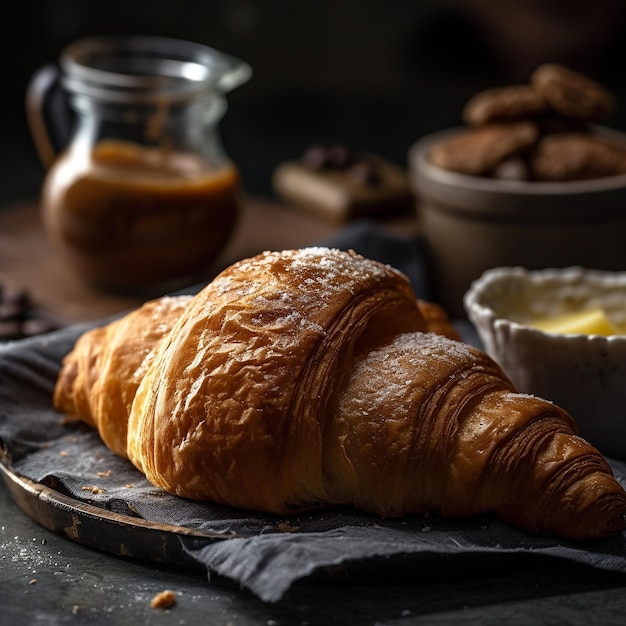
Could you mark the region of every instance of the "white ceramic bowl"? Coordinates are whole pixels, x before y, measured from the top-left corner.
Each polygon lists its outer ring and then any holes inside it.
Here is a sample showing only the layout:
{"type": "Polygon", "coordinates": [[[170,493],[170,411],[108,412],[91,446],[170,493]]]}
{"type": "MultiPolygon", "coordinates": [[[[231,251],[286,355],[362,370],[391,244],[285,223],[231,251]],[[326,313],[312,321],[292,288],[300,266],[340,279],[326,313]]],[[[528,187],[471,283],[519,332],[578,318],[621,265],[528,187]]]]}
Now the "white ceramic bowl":
{"type": "Polygon", "coordinates": [[[582,436],[608,456],[626,460],[626,335],[609,336],[578,334],[567,335],[539,330],[530,325],[533,320],[557,315],[580,308],[602,308],[620,327],[626,325],[626,272],[609,272],[589,270],[578,267],[530,271],[519,267],[490,269],[472,283],[464,298],[464,305],[470,320],[474,325],[485,350],[504,370],[518,390],[550,400],[567,410],[577,422],[582,436]]]}
{"type": "MultiPolygon", "coordinates": [[[[410,148],[408,155],[409,180],[416,195],[420,224],[429,249],[436,298],[455,318],[463,315],[463,295],[473,281],[489,268],[517,265],[532,269],[578,265],[606,270],[626,270],[626,174],[589,180],[562,182],[532,182],[470,176],[442,169],[429,162],[429,153],[433,144],[466,129],[456,128],[423,137],[410,148]]],[[[596,132],[621,144],[626,144],[626,134],[597,127],[596,132]]]]}

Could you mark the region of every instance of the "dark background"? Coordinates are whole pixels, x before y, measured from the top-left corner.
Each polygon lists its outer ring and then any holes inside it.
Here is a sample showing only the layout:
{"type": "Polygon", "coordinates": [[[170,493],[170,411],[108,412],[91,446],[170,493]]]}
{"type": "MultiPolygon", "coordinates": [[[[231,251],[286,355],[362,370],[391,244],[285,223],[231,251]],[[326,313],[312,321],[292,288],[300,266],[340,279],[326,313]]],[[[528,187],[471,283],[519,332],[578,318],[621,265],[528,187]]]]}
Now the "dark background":
{"type": "Polygon", "coordinates": [[[88,0],[7,0],[3,5],[0,36],[2,85],[0,207],[37,195],[43,174],[27,131],[23,103],[28,80],[39,66],[55,60],[65,45],[85,35],[133,33],[176,37],[204,43],[248,61],[255,70],[252,80],[229,95],[229,110],[220,127],[225,147],[240,168],[248,191],[257,194],[271,194],[270,175],[277,162],[299,155],[312,141],[334,141],[377,153],[403,166],[409,146],[424,134],[460,123],[461,106],[473,93],[486,87],[524,81],[535,66],[544,61],[559,61],[593,76],[615,92],[623,106],[609,125],[626,130],[626,73],[623,69],[626,4],[621,0],[278,0],[88,0]]]}

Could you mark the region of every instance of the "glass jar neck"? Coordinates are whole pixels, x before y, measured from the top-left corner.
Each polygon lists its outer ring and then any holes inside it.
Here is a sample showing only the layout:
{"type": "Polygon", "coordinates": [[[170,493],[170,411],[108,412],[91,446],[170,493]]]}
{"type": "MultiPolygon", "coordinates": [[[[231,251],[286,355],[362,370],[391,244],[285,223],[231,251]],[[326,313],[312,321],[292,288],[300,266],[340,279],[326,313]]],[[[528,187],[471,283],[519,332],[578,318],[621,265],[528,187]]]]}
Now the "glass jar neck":
{"type": "Polygon", "coordinates": [[[197,129],[215,126],[223,116],[228,108],[225,98],[219,95],[203,95],[184,101],[173,101],[165,96],[150,102],[122,103],[116,103],[105,101],[80,93],[70,94],[69,102],[73,110],[82,118],[92,118],[101,123],[120,126],[129,125],[157,125],[164,131],[177,128],[182,125],[189,126],[197,129]]]}
{"type": "Polygon", "coordinates": [[[217,126],[226,109],[225,98],[214,98],[207,102],[198,101],[185,105],[172,106],[167,103],[159,105],[128,106],[104,104],[93,99],[76,95],[70,101],[77,114],[71,149],[76,154],[85,154],[100,141],[113,138],[142,146],[161,148],[183,152],[194,152],[202,156],[215,167],[224,163],[226,159],[222,146],[217,126]]]}
{"type": "Polygon", "coordinates": [[[216,162],[222,152],[216,126],[227,110],[225,93],[248,79],[251,71],[248,65],[234,58],[200,44],[163,38],[130,36],[113,38],[91,38],[79,41],[66,49],[60,59],[62,85],[66,90],[71,108],[76,112],[76,126],[74,134],[74,148],[81,151],[103,139],[113,138],[153,147],[200,152],[216,162]]]}
{"type": "Polygon", "coordinates": [[[250,67],[242,61],[203,45],[179,40],[156,37],[127,36],[123,37],[97,37],[80,40],[65,49],[60,59],[63,86],[71,94],[79,94],[99,102],[114,105],[153,105],[166,101],[173,105],[192,102],[199,99],[218,98],[248,80],[251,73],[250,67]]]}

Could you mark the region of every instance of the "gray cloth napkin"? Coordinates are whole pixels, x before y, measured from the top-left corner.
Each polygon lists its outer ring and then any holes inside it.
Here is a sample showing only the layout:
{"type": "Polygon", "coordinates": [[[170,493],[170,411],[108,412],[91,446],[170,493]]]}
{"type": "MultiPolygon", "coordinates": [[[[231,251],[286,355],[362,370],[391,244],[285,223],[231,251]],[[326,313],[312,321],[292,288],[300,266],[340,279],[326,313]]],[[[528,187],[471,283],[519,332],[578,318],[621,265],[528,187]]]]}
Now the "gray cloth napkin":
{"type": "MultiPolygon", "coordinates": [[[[385,520],[346,508],[326,510],[288,518],[258,514],[217,505],[198,503],[167,494],[151,486],[135,468],[109,451],[91,428],[78,424],[63,424],[62,417],[52,408],[51,397],[61,360],[83,331],[96,324],[84,324],[41,336],[0,346],[0,456],[14,473],[41,483],[66,496],[123,515],[130,523],[137,518],[159,523],[218,533],[222,540],[180,536],[180,548],[187,561],[205,569],[209,575],[225,576],[268,602],[278,602],[295,582],[321,578],[342,579],[358,576],[383,582],[401,576],[427,579],[464,569],[473,577],[480,569],[497,567],[519,557],[567,559],[605,570],[626,572],[626,534],[602,541],[577,545],[551,537],[535,537],[512,528],[487,515],[467,520],[446,520],[433,516],[412,516],[398,520],[385,520]]],[[[421,250],[417,241],[413,255],[400,239],[395,249],[393,239],[385,239],[391,250],[400,250],[418,271],[413,273],[414,280],[422,280],[421,250]]],[[[626,464],[611,462],[617,477],[626,486],[626,464]]],[[[356,232],[371,237],[371,226],[355,226],[356,232]]],[[[357,241],[352,247],[365,255],[369,251],[357,241]]],[[[386,261],[406,269],[387,254],[386,261]]]]}

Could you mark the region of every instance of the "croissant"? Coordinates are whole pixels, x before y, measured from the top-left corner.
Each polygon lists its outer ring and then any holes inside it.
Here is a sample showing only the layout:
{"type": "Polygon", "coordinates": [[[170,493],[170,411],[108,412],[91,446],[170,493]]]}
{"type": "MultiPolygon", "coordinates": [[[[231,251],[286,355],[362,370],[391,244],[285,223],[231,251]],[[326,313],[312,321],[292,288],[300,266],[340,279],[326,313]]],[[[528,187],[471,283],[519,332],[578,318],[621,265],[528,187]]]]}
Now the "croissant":
{"type": "Polygon", "coordinates": [[[80,336],[71,354],[66,358],[55,387],[54,401],[55,407],[65,414],[67,422],[82,421],[98,429],[101,439],[117,455],[127,459],[127,440],[128,418],[137,389],[157,350],[174,323],[180,316],[192,298],[185,295],[149,301],[140,308],[101,328],[95,328],[80,336]]]}
{"type": "Polygon", "coordinates": [[[393,268],[349,252],[320,248],[265,253],[230,266],[194,297],[169,297],[153,301],[107,326],[84,333],[63,362],[54,393],[54,405],[71,419],[79,419],[99,429],[103,441],[116,453],[129,459],[153,484],[179,496],[277,514],[289,514],[341,503],[383,516],[431,512],[454,518],[491,512],[509,524],[534,533],[553,533],[576,541],[604,537],[626,529],[626,495],[603,456],[577,435],[576,424],[564,410],[545,400],[518,393],[496,363],[480,351],[461,342],[440,308],[417,300],[405,276],[393,268]]]}

